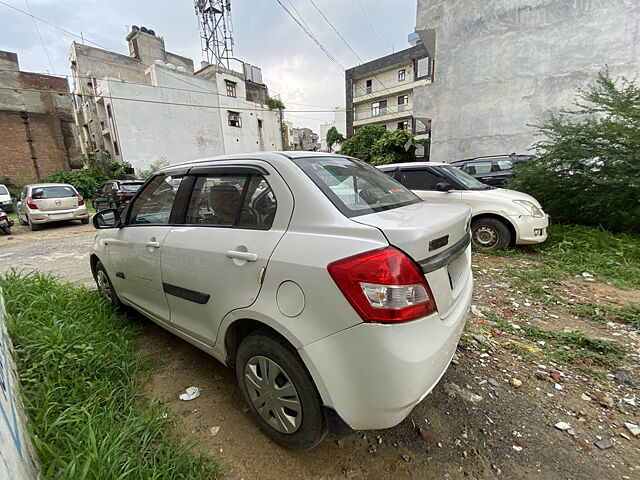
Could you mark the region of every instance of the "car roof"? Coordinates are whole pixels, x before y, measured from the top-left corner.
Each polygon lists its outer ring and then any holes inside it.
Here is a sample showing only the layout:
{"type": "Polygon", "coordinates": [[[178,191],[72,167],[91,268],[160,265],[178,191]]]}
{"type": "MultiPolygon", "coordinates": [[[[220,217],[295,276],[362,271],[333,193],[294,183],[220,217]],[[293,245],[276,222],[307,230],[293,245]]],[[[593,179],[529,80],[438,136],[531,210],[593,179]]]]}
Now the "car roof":
{"type": "Polygon", "coordinates": [[[500,159],[519,159],[523,157],[531,158],[531,155],[526,154],[522,154],[510,153],[512,154],[507,154],[491,155],[474,157],[465,159],[457,160],[451,162],[452,164],[468,162],[485,160],[500,159]]]}
{"type": "Polygon", "coordinates": [[[41,183],[37,184],[33,184],[25,185],[25,187],[33,188],[36,187],[41,187],[60,186],[65,186],[74,188],[72,185],[63,183],[41,183]]]}
{"type": "Polygon", "coordinates": [[[443,166],[449,166],[450,164],[446,162],[405,162],[401,163],[382,165],[377,168],[384,169],[396,168],[399,167],[434,166],[438,167],[443,166]]]}
{"type": "Polygon", "coordinates": [[[109,180],[105,183],[111,182],[128,183],[144,183],[144,180],[140,179],[126,180],[115,179],[111,179],[113,180],[109,180]]]}
{"type": "Polygon", "coordinates": [[[287,162],[293,159],[315,157],[340,157],[344,158],[347,156],[332,153],[305,151],[262,151],[258,152],[239,154],[230,154],[187,161],[170,165],[161,169],[161,172],[173,169],[177,167],[181,167],[186,168],[196,166],[204,166],[218,162],[233,160],[261,160],[270,162],[276,164],[283,162],[287,162]]]}

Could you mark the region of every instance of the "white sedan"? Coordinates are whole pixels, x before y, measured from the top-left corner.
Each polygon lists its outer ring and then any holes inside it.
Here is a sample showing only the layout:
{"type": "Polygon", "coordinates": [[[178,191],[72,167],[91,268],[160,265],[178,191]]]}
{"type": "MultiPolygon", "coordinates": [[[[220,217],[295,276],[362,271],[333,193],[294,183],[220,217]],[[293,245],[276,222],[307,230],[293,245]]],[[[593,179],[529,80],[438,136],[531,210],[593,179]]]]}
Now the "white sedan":
{"type": "Polygon", "coordinates": [[[335,155],[304,152],[262,153],[226,156],[167,167],[148,180],[133,199],[121,218],[117,210],[103,210],[93,217],[94,226],[100,230],[91,249],[91,267],[100,292],[112,305],[129,305],[157,323],[235,369],[240,391],[262,430],[274,440],[290,448],[313,448],[328,431],[338,435],[361,429],[389,428],[401,422],[440,380],[456,350],[471,297],[470,209],[463,205],[428,204],[399,183],[364,162],[335,155]]]}
{"type": "Polygon", "coordinates": [[[412,162],[380,166],[379,169],[391,176],[418,195],[422,199],[427,201],[470,205],[472,212],[472,240],[475,246],[489,250],[503,249],[512,244],[519,245],[542,243],[546,240],[549,217],[544,212],[539,202],[533,196],[517,191],[493,187],[480,182],[461,170],[447,163],[425,162],[412,162]]]}

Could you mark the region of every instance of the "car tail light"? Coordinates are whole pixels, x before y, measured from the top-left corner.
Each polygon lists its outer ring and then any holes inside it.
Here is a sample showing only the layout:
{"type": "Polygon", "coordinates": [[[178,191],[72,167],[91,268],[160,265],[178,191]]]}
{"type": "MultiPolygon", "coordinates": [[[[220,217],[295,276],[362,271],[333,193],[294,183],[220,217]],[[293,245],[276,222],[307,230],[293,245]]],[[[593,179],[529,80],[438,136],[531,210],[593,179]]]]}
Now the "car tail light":
{"type": "Polygon", "coordinates": [[[78,194],[77,196],[78,200],[78,206],[83,206],[85,204],[84,200],[82,196],[78,194]]]}
{"type": "Polygon", "coordinates": [[[28,208],[32,209],[38,209],[38,207],[33,201],[32,197],[28,197],[27,200],[27,204],[28,208]]]}
{"type": "Polygon", "coordinates": [[[416,264],[407,255],[392,247],[381,248],[336,261],[327,266],[329,273],[349,302],[365,322],[392,323],[409,321],[431,314],[437,310],[430,288],[423,274],[416,264]]]}
{"type": "Polygon", "coordinates": [[[117,199],[120,201],[124,201],[126,200],[126,196],[123,192],[119,191],[117,192],[116,193],[117,199]]]}

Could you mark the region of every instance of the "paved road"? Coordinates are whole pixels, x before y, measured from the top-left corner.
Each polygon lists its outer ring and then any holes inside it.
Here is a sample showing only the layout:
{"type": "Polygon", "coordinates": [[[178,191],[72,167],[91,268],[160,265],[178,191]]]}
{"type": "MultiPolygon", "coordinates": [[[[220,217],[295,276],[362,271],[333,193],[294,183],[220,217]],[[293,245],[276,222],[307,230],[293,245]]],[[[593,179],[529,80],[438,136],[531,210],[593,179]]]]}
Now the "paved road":
{"type": "Polygon", "coordinates": [[[0,248],[0,274],[13,268],[26,271],[39,270],[45,272],[51,272],[60,278],[67,281],[88,286],[94,286],[89,264],[89,254],[95,233],[94,230],[60,238],[52,238],[0,248]]]}

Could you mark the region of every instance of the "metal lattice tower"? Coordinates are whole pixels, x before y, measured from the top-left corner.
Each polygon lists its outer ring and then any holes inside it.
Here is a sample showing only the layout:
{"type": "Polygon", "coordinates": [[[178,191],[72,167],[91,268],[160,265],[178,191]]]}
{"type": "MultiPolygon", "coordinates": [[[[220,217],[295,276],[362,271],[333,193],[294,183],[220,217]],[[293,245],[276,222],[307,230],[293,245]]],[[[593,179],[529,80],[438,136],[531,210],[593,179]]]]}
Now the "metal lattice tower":
{"type": "Polygon", "coordinates": [[[231,0],[195,0],[195,9],[199,24],[199,29],[201,33],[201,43],[203,53],[208,63],[218,65],[229,69],[229,60],[233,59],[233,46],[231,14],[231,0]]]}

